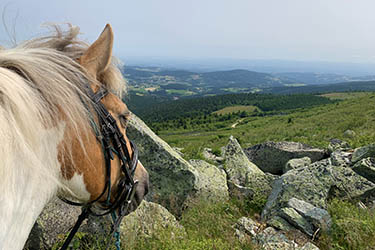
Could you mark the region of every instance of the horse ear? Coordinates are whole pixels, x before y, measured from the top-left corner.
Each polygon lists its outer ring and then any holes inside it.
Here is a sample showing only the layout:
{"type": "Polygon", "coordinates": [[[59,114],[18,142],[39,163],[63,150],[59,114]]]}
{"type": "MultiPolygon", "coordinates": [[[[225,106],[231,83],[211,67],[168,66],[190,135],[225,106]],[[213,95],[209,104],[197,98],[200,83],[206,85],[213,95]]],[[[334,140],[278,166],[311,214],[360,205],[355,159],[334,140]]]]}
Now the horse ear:
{"type": "Polygon", "coordinates": [[[86,69],[91,76],[96,78],[99,74],[105,71],[109,65],[111,61],[113,44],[113,33],[111,25],[107,24],[99,37],[86,51],[79,59],[79,63],[86,69]]]}

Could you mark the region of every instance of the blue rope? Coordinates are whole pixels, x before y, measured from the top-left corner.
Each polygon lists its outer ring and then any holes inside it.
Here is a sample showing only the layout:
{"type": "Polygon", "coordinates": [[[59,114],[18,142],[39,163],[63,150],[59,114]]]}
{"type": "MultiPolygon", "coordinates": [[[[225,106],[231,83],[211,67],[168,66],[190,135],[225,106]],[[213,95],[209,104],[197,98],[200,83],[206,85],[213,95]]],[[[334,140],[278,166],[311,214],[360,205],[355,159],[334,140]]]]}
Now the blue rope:
{"type": "MultiPolygon", "coordinates": [[[[120,238],[120,233],[118,229],[116,229],[116,232],[114,234],[115,238],[115,242],[116,250],[120,250],[121,241],[120,238]]],[[[113,222],[114,224],[117,218],[117,216],[115,212],[112,212],[111,214],[113,222]]]]}

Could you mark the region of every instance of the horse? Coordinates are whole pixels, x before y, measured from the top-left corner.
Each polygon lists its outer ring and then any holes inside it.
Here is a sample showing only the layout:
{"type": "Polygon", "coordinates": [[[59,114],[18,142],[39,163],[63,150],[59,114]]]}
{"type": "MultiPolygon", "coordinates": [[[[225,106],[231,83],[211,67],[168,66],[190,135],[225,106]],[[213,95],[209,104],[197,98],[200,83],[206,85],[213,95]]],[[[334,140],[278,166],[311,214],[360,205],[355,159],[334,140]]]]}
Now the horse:
{"type": "Polygon", "coordinates": [[[89,204],[91,209],[122,211],[122,216],[136,209],[148,191],[148,172],[137,159],[135,146],[126,136],[126,126],[131,114],[127,107],[121,100],[122,95],[126,90],[126,83],[119,69],[117,60],[112,56],[113,40],[113,31],[108,23],[97,40],[90,45],[78,39],[79,27],[70,25],[64,30],[60,25],[53,25],[54,30],[53,34],[32,39],[8,49],[0,46],[0,249],[22,249],[37,218],[46,204],[55,196],[85,205],[89,204]],[[116,130],[112,136],[117,140],[103,140],[109,137],[104,127],[116,130]],[[113,120],[110,125],[106,119],[113,120]],[[125,153],[118,154],[122,149],[125,153]]]}

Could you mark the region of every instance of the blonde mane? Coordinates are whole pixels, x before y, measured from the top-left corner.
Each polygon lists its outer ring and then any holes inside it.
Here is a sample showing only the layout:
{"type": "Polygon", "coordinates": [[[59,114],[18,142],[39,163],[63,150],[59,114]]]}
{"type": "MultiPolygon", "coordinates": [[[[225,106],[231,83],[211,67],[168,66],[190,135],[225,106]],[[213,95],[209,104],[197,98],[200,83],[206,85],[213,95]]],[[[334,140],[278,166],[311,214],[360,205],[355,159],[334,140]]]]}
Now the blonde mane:
{"type": "MultiPolygon", "coordinates": [[[[12,159],[10,150],[17,150],[22,158],[28,159],[30,171],[35,171],[40,174],[41,178],[52,178],[56,181],[58,177],[56,171],[37,158],[40,148],[36,146],[46,143],[40,136],[40,129],[53,128],[63,120],[66,126],[72,127],[76,137],[81,141],[83,131],[90,131],[89,118],[87,108],[91,106],[91,101],[87,96],[86,91],[90,84],[99,85],[103,84],[106,88],[120,97],[126,89],[125,81],[117,65],[117,60],[112,58],[110,67],[98,77],[98,81],[91,79],[82,67],[78,64],[77,60],[87,49],[88,45],[77,38],[80,29],[70,25],[65,32],[58,26],[54,25],[53,35],[33,39],[9,49],[0,48],[0,138],[7,138],[0,143],[0,178],[3,182],[0,185],[1,190],[3,185],[15,185],[19,171],[25,171],[23,166],[18,169],[6,169],[6,166],[14,166],[18,159],[12,159]]],[[[44,145],[44,149],[49,150],[48,145],[44,145]]]]}

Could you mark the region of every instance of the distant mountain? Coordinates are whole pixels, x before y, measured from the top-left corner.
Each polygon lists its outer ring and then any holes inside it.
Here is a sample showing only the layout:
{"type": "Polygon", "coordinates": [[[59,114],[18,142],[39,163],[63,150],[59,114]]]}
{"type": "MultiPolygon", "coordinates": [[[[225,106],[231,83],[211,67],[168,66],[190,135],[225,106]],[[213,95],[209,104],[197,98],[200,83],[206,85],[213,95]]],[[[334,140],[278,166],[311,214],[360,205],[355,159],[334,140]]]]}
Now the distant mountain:
{"type": "Polygon", "coordinates": [[[320,93],[339,92],[362,91],[375,91],[375,81],[350,81],[352,82],[347,82],[331,84],[319,85],[311,85],[295,87],[278,87],[266,89],[263,91],[264,93],[285,94],[291,94],[314,93],[320,93]]]}
{"type": "Polygon", "coordinates": [[[123,72],[129,83],[133,91],[137,91],[141,94],[155,94],[163,96],[171,95],[178,96],[191,96],[246,92],[255,92],[260,91],[264,88],[280,87],[286,84],[292,84],[296,82],[286,78],[282,79],[271,74],[239,69],[235,70],[207,72],[202,73],[183,70],[175,70],[163,69],[156,67],[143,67],[131,66],[124,68],[123,72]]]}
{"type": "Polygon", "coordinates": [[[251,71],[247,70],[243,70],[239,69],[240,70],[219,71],[204,73],[200,74],[204,82],[211,87],[235,87],[239,88],[260,87],[283,86],[283,84],[287,84],[295,82],[288,79],[282,79],[276,76],[270,74],[251,71]]]}
{"type": "Polygon", "coordinates": [[[375,76],[368,76],[356,77],[344,75],[336,74],[325,74],[310,72],[288,72],[284,73],[274,73],[273,75],[285,81],[297,82],[299,83],[319,85],[322,84],[326,84],[339,83],[353,81],[366,81],[375,80],[375,76]]]}

